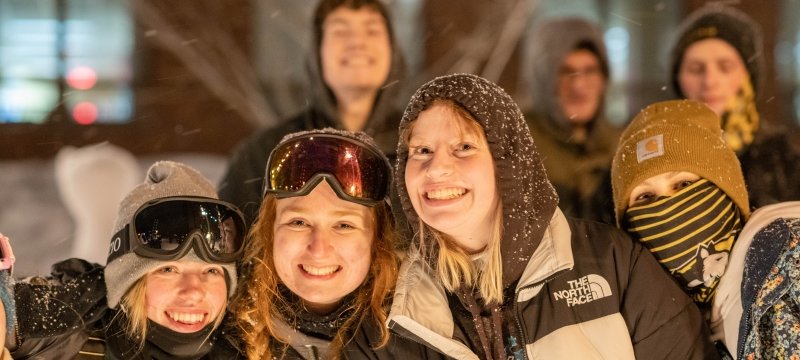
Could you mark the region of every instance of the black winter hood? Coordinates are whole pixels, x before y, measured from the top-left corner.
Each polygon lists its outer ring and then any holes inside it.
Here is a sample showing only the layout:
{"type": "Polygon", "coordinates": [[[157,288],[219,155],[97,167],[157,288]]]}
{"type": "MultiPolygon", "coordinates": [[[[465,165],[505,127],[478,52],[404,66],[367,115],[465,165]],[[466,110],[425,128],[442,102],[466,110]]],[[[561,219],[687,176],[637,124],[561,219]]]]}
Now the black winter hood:
{"type": "MultiPolygon", "coordinates": [[[[478,76],[467,74],[455,74],[437,78],[423,85],[412,97],[401,120],[400,133],[404,133],[414,120],[436,99],[452,100],[467,109],[479,122],[485,133],[494,162],[496,182],[500,193],[503,210],[503,233],[501,247],[501,254],[503,261],[503,287],[507,288],[519,279],[530,257],[538,246],[557,206],[558,197],[547,177],[543,164],[519,107],[505,91],[497,85],[478,76]]],[[[405,169],[408,156],[408,146],[402,138],[399,143],[395,180],[403,210],[415,232],[419,231],[419,219],[411,203],[405,183],[405,169]]],[[[418,237],[413,245],[420,246],[418,237]]]]}

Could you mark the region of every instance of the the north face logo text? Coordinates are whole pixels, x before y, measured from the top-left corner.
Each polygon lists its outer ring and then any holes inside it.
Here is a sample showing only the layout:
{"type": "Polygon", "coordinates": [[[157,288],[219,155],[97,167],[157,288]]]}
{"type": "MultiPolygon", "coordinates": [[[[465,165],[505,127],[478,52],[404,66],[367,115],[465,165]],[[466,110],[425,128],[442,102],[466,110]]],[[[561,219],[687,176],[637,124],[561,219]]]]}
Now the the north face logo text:
{"type": "Polygon", "coordinates": [[[569,307],[586,303],[612,295],[609,284],[602,276],[594,274],[590,274],[575,280],[567,280],[570,289],[557,291],[553,293],[554,299],[557,301],[564,299],[569,307]]]}

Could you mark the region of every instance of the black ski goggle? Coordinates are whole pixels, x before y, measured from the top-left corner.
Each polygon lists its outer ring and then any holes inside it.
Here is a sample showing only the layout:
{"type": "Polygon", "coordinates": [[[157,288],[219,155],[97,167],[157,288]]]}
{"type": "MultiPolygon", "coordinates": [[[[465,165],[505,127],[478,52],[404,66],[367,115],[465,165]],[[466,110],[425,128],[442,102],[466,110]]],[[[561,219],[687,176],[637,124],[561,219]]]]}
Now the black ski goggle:
{"type": "Polygon", "coordinates": [[[307,195],[325,178],[341,199],[369,206],[385,200],[388,194],[391,181],[391,167],[387,159],[377,150],[357,140],[335,134],[311,133],[293,138],[278,145],[271,153],[267,164],[266,175],[265,194],[272,193],[278,198],[307,195]]]}
{"type": "Polygon", "coordinates": [[[193,248],[198,257],[210,263],[230,263],[238,260],[243,250],[246,229],[242,213],[234,206],[226,202],[210,198],[194,197],[168,197],[147,202],[136,211],[130,223],[113,236],[109,252],[108,263],[119,257],[132,251],[143,257],[167,260],[176,260],[186,255],[193,248]]]}

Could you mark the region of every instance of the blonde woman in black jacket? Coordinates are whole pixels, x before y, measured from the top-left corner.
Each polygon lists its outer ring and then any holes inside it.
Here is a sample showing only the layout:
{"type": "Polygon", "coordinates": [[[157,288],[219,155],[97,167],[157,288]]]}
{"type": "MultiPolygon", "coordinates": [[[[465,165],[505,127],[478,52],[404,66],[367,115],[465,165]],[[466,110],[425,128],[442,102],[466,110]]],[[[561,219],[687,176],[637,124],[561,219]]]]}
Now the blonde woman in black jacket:
{"type": "Polygon", "coordinates": [[[568,359],[591,358],[703,359],[716,356],[697,308],[641,245],[634,243],[623,232],[603,224],[566,218],[557,207],[558,197],[547,178],[542,162],[518,107],[500,87],[476,75],[458,74],[437,78],[422,86],[411,99],[401,122],[396,181],[403,208],[416,232],[410,256],[402,265],[388,324],[393,331],[456,359],[568,359]]]}

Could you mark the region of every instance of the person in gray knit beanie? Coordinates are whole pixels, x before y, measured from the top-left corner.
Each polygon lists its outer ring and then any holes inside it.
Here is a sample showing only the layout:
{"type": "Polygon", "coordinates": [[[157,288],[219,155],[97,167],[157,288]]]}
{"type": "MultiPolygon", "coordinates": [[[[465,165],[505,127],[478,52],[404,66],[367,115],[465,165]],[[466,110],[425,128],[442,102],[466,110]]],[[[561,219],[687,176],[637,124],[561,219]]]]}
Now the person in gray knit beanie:
{"type": "MultiPolygon", "coordinates": [[[[149,168],[144,182],[136,187],[121,201],[117,218],[114,225],[114,233],[118,232],[131,222],[135,212],[142,206],[152,200],[178,196],[183,197],[190,196],[219,199],[214,187],[209,181],[193,168],[176,162],[166,161],[161,161],[154,164],[149,168]]],[[[105,276],[108,295],[108,304],[110,308],[116,308],[125,292],[141,277],[162,264],[163,260],[142,257],[133,252],[111,259],[115,252],[109,251],[109,259],[105,271],[105,276]]],[[[225,270],[229,296],[234,293],[237,283],[235,263],[231,262],[223,265],[225,270]]],[[[189,260],[202,261],[193,250],[186,255],[189,260]]]]}
{"type": "Polygon", "coordinates": [[[240,259],[244,246],[245,227],[243,215],[235,206],[219,200],[213,185],[195,169],[177,162],[159,161],[150,167],[143,182],[134,188],[120,203],[106,267],[79,259],[69,259],[52,265],[50,276],[17,283],[14,289],[17,311],[11,353],[12,358],[61,358],[87,352],[114,359],[198,359],[236,358],[238,340],[224,335],[227,304],[237,285],[236,261],[240,259]]]}

